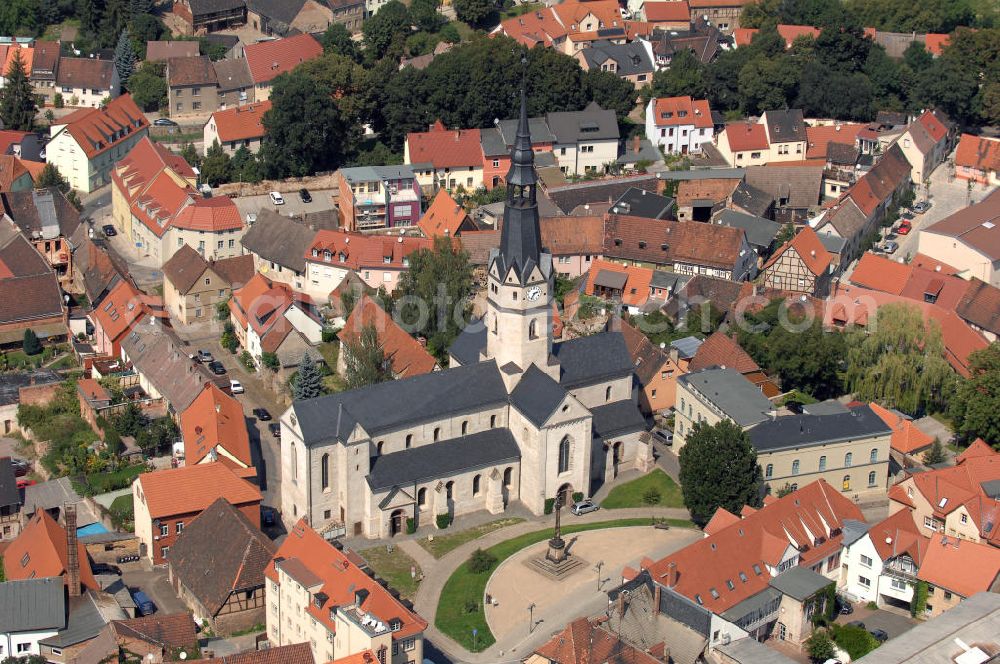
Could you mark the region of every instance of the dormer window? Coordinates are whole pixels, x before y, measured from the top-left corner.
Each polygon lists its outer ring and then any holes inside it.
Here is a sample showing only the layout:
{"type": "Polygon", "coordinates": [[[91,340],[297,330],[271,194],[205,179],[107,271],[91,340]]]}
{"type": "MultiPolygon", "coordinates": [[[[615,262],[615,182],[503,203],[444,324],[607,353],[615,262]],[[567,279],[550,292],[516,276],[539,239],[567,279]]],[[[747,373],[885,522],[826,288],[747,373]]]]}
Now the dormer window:
{"type": "Polygon", "coordinates": [[[339,252],[339,262],[341,263],[345,263],[346,261],[346,256],[343,252],[339,252]]]}
{"type": "Polygon", "coordinates": [[[399,631],[402,627],[401,620],[397,618],[393,618],[389,623],[390,629],[392,632],[399,631]]]}
{"type": "Polygon", "coordinates": [[[318,251],[316,248],[312,249],[312,255],[313,257],[317,257],[319,252],[318,251]]]}
{"type": "Polygon", "coordinates": [[[327,262],[331,261],[332,257],[332,255],[330,251],[324,251],[324,260],[327,262]]]}
{"type": "Polygon", "coordinates": [[[391,264],[391,256],[384,256],[383,259],[384,264],[391,264]]]}

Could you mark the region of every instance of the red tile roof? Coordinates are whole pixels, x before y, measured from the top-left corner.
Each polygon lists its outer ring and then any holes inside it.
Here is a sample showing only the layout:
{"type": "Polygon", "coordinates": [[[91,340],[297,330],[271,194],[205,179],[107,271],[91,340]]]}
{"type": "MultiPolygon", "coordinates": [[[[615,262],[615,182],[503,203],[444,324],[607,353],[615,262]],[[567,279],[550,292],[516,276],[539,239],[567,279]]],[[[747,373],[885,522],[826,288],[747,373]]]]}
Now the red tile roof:
{"type": "Polygon", "coordinates": [[[88,158],[92,159],[135,134],[148,129],[149,121],[133,101],[131,95],[126,93],[110,101],[105,107],[97,109],[82,109],[58,120],[56,126],[63,125],[64,129],[80,146],[88,158]]]}
{"type": "Polygon", "coordinates": [[[654,271],[648,268],[633,266],[626,266],[601,259],[595,259],[592,264],[587,276],[586,294],[595,295],[595,282],[601,272],[616,273],[626,275],[626,280],[623,290],[622,301],[626,306],[641,307],[648,301],[650,294],[650,285],[654,271]]]}
{"type": "Polygon", "coordinates": [[[957,166],[969,168],[987,172],[1000,172],[1000,140],[968,134],[962,134],[956,151],[955,162],[957,166]]]}
{"type": "MultiPolygon", "coordinates": [[[[60,525],[43,509],[38,509],[16,539],[11,542],[3,551],[4,572],[7,580],[22,580],[32,578],[64,576],[67,570],[68,556],[68,540],[66,530],[60,525]]],[[[80,578],[82,586],[94,590],[100,590],[91,570],[85,546],[78,542],[78,559],[80,563],[80,578]]]]}
{"type": "Polygon", "coordinates": [[[126,332],[132,328],[136,321],[148,311],[147,307],[142,301],[139,292],[126,280],[121,280],[107,295],[96,309],[91,311],[90,316],[95,325],[101,328],[109,339],[114,341],[124,336],[126,332]]]}
{"type": "Polygon", "coordinates": [[[925,47],[927,51],[936,56],[940,56],[942,53],[944,48],[950,44],[950,34],[934,33],[929,33],[925,35],[925,47]]]}
{"type": "Polygon", "coordinates": [[[627,662],[631,664],[655,664],[661,660],[625,642],[618,636],[599,626],[599,622],[584,617],[573,620],[561,631],[554,634],[551,639],[536,649],[535,654],[552,664],[591,664],[597,662],[627,662]]]}
{"type": "Polygon", "coordinates": [[[30,189],[30,183],[31,175],[20,159],[12,155],[6,155],[0,154],[0,192],[4,192],[11,191],[15,182],[27,177],[30,189]]]}
{"type": "Polygon", "coordinates": [[[810,566],[840,550],[843,539],[842,528],[846,519],[864,521],[859,507],[823,480],[817,480],[751,513],[706,537],[650,565],[648,570],[653,581],[666,585],[671,568],[677,573],[674,590],[716,614],[720,613],[767,588],[772,577],[766,567],[776,568],[789,548],[799,548],[799,566],[810,566]]]}
{"type": "Polygon", "coordinates": [[[457,237],[463,229],[463,224],[467,228],[474,228],[466,212],[448,193],[445,189],[440,189],[431,204],[418,222],[418,227],[426,237],[431,238],[440,236],[457,237]]]}
{"type": "Polygon", "coordinates": [[[783,253],[790,249],[795,251],[810,272],[815,276],[820,276],[826,271],[833,259],[832,255],[824,247],[818,236],[811,227],[805,225],[794,238],[781,246],[772,256],[764,266],[765,270],[774,265],[783,253]]]}
{"type": "Polygon", "coordinates": [[[471,167],[482,168],[484,160],[479,129],[447,129],[439,119],[427,132],[412,132],[407,135],[406,142],[410,164],[432,163],[436,169],[451,168],[466,168],[471,167]]]}
{"type": "Polygon", "coordinates": [[[925,129],[932,140],[937,143],[943,140],[947,135],[948,129],[935,114],[933,111],[926,111],[916,120],[925,129]]]}
{"type": "Polygon", "coordinates": [[[686,0],[673,0],[671,1],[665,1],[647,2],[643,5],[643,9],[647,22],[655,23],[660,22],[690,22],[690,9],[686,0]]]}
{"type": "Polygon", "coordinates": [[[215,658],[198,660],[200,664],[315,664],[311,645],[306,642],[288,645],[272,646],[266,650],[248,651],[215,658]]]}
{"type": "Polygon", "coordinates": [[[719,532],[729,526],[740,521],[741,517],[733,514],[725,509],[720,507],[706,525],[703,529],[704,535],[710,536],[719,532]]]}
{"type": "Polygon", "coordinates": [[[144,499],[152,519],[201,512],[219,498],[224,498],[235,507],[261,502],[262,495],[257,487],[241,478],[226,464],[216,462],[155,471],[138,475],[140,494],[144,499]]]}
{"type": "Polygon", "coordinates": [[[1000,574],[1000,549],[989,545],[946,536],[935,536],[928,548],[918,572],[917,577],[933,586],[942,588],[967,598],[978,592],[987,592],[1000,574]]]}
{"type": "Polygon", "coordinates": [[[189,230],[211,232],[215,233],[230,230],[238,230],[243,228],[243,219],[234,201],[226,196],[207,198],[196,197],[192,203],[183,208],[172,222],[172,226],[189,230]]]}
{"type": "Polygon", "coordinates": [[[112,170],[112,182],[128,203],[132,215],[157,236],[161,237],[171,226],[181,211],[198,195],[193,188],[196,176],[191,166],[181,157],[172,153],[161,145],[150,140],[148,136],[140,139],[126,157],[117,163],[112,170]]]}
{"type": "MultiPolygon", "coordinates": [[[[655,100],[653,121],[658,126],[683,125],[691,125],[701,128],[712,128],[713,124],[710,107],[707,100],[695,100],[688,96],[681,97],[659,98],[655,100]]],[[[682,4],[678,2],[659,2],[651,4],[673,5],[682,4]]],[[[647,12],[651,3],[645,5],[647,12]]]]}
{"type": "Polygon", "coordinates": [[[851,283],[868,288],[898,295],[903,291],[913,271],[912,266],[872,253],[864,253],[850,277],[851,283]]]}
{"type": "Polygon", "coordinates": [[[540,44],[547,47],[552,45],[553,41],[563,39],[569,33],[559,22],[551,8],[544,8],[537,11],[524,14],[506,20],[501,23],[502,33],[529,47],[540,44]]]}
{"type": "Polygon", "coordinates": [[[891,448],[903,454],[911,454],[928,447],[933,443],[934,438],[916,427],[913,421],[905,418],[871,401],[869,406],[892,430],[890,442],[891,448]]]}
{"type": "Polygon", "coordinates": [[[900,510],[882,521],[871,526],[868,531],[872,543],[883,562],[905,554],[909,556],[919,568],[931,542],[930,538],[922,535],[913,519],[912,513],[907,510],[900,510]]]}
{"type": "Polygon", "coordinates": [[[798,37],[807,36],[814,39],[819,36],[820,30],[811,26],[800,25],[778,24],[777,29],[780,36],[785,39],[787,48],[790,48],[798,37]]]}
{"type": "Polygon", "coordinates": [[[18,55],[19,55],[25,73],[30,76],[34,58],[34,48],[27,46],[21,46],[7,45],[0,48],[0,59],[3,60],[0,71],[0,76],[6,77],[10,72],[18,55]]]}
{"type": "Polygon", "coordinates": [[[408,258],[410,254],[421,249],[432,249],[433,239],[398,236],[393,237],[368,235],[340,230],[322,230],[317,232],[312,242],[305,252],[305,261],[323,264],[331,264],[344,268],[356,270],[366,267],[378,267],[382,269],[405,269],[408,265],[408,258]],[[330,259],[326,260],[326,252],[330,253],[330,259]]]}
{"type": "Polygon", "coordinates": [[[745,350],[734,340],[721,331],[717,331],[708,337],[697,350],[688,367],[688,371],[692,372],[713,366],[723,366],[734,369],[743,374],[759,371],[759,367],[745,350]]]}
{"type": "Polygon", "coordinates": [[[737,152],[759,150],[766,150],[769,146],[765,125],[760,123],[736,122],[727,125],[725,131],[730,147],[730,151],[737,152]]]}
{"type": "Polygon", "coordinates": [[[17,131],[13,130],[0,130],[0,155],[6,154],[12,145],[20,143],[24,137],[29,135],[30,132],[17,131]]]}
{"type": "Polygon", "coordinates": [[[318,41],[309,34],[300,34],[295,36],[276,40],[256,43],[244,47],[244,55],[248,65],[253,82],[258,85],[270,82],[279,75],[290,71],[301,63],[318,58],[322,55],[323,50],[318,41]]]}
{"type": "Polygon", "coordinates": [[[434,371],[437,365],[435,358],[415,339],[406,332],[367,294],[363,294],[348,318],[339,336],[341,341],[349,343],[356,340],[364,327],[371,325],[375,327],[379,341],[385,356],[391,363],[393,373],[398,377],[409,377],[434,371]]]}
{"type": "Polygon", "coordinates": [[[806,159],[826,159],[828,146],[831,143],[854,145],[858,134],[864,125],[853,123],[832,124],[806,127],[807,147],[806,159]]]}
{"type": "Polygon", "coordinates": [[[228,307],[242,329],[252,328],[261,337],[273,326],[283,318],[283,314],[292,305],[292,294],[288,285],[280,282],[273,282],[260,273],[256,273],[242,288],[233,291],[228,307]]]}
{"type": "Polygon", "coordinates": [[[905,303],[918,308],[926,322],[933,320],[939,325],[945,349],[945,356],[950,365],[962,376],[969,377],[968,358],[971,353],[988,346],[986,339],[961,319],[955,312],[936,305],[861,287],[838,284],[828,300],[824,313],[824,324],[829,325],[867,325],[869,318],[873,313],[872,308],[876,309],[887,304],[905,303]]]}
{"type": "Polygon", "coordinates": [[[995,450],[981,438],[977,438],[972,444],[956,457],[956,464],[962,464],[970,459],[989,458],[996,454],[995,450]]]}
{"type": "Polygon", "coordinates": [[[595,256],[602,254],[604,235],[604,218],[597,216],[559,216],[540,218],[540,228],[543,249],[554,256],[581,255],[595,256]]]}
{"type": "Polygon", "coordinates": [[[313,600],[309,602],[307,611],[311,617],[332,632],[337,630],[331,615],[331,609],[348,610],[355,605],[357,591],[366,589],[367,595],[359,609],[386,624],[395,618],[401,622],[401,629],[391,632],[392,641],[399,641],[422,633],[427,627],[427,622],[396,600],[387,590],[366,574],[343,552],[334,547],[306,524],[303,518],[291,529],[265,573],[268,579],[275,582],[279,579],[276,565],[292,575],[299,573],[308,579],[307,586],[320,585],[315,591],[324,593],[327,599],[320,609],[313,600]]]}
{"type": "Polygon", "coordinates": [[[207,383],[202,391],[180,415],[180,427],[184,443],[185,465],[193,465],[199,463],[218,447],[226,451],[217,451],[219,458],[227,454],[233,457],[244,467],[253,466],[250,449],[250,442],[242,405],[233,397],[226,394],[213,383],[207,383]]]}
{"type": "Polygon", "coordinates": [[[249,104],[230,109],[215,112],[212,116],[215,122],[220,142],[227,142],[258,139],[264,136],[266,132],[262,123],[262,118],[271,108],[271,100],[249,104]]]}

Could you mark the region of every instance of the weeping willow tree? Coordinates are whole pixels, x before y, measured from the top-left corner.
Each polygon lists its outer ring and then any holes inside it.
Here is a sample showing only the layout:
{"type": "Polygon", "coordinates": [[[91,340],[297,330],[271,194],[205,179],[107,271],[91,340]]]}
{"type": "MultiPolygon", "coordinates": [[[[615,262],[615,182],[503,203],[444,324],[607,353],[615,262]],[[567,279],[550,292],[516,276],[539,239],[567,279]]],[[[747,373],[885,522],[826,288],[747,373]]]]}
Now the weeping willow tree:
{"type": "Polygon", "coordinates": [[[956,384],[958,378],[945,358],[945,350],[939,325],[935,320],[924,321],[921,311],[915,306],[904,304],[893,304],[878,308],[875,328],[856,330],[848,340],[846,386],[859,400],[876,401],[885,407],[894,408],[911,415],[915,415],[944,410],[956,384]]]}

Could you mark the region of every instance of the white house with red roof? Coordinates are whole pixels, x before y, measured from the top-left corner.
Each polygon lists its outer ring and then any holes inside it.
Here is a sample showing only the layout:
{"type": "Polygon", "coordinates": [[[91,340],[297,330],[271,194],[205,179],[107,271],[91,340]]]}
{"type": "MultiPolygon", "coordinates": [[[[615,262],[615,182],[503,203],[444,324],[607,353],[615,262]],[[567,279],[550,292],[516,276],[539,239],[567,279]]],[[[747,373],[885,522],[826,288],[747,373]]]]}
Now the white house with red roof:
{"type": "Polygon", "coordinates": [[[396,288],[402,273],[408,269],[410,254],[420,249],[430,249],[433,245],[433,239],[399,236],[380,236],[336,230],[319,230],[305,251],[305,291],[312,296],[326,298],[351,271],[355,272],[369,286],[375,289],[382,287],[390,293],[396,288]]]}
{"type": "Polygon", "coordinates": [[[843,594],[854,601],[874,602],[880,606],[885,606],[908,609],[913,597],[917,574],[931,544],[931,539],[926,532],[921,533],[909,512],[899,511],[878,523],[867,526],[858,526],[852,531],[856,537],[845,538],[843,594]]]}
{"type": "Polygon", "coordinates": [[[240,147],[246,147],[251,153],[257,153],[260,149],[262,141],[266,133],[262,120],[264,115],[272,108],[270,100],[261,102],[248,104],[214,112],[206,123],[203,130],[204,153],[217,141],[227,154],[233,155],[240,147]]]}
{"type": "Polygon", "coordinates": [[[910,123],[897,142],[912,167],[911,180],[916,185],[920,185],[929,178],[934,169],[944,161],[950,151],[951,145],[951,122],[941,111],[926,111],[910,123]]]}
{"type": "Polygon", "coordinates": [[[46,148],[47,162],[55,165],[73,189],[83,193],[89,193],[110,182],[112,169],[115,163],[124,158],[139,141],[148,134],[149,121],[127,93],[111,101],[103,108],[79,109],[57,120],[50,128],[50,140],[46,148]]]}
{"type": "Polygon", "coordinates": [[[193,170],[183,159],[144,137],[127,156],[116,165],[112,174],[112,194],[113,216],[122,233],[129,237],[143,255],[153,259],[155,265],[160,266],[169,260],[180,246],[189,245],[208,261],[240,256],[242,252],[240,241],[245,227],[243,219],[233,201],[227,197],[205,198],[194,188],[196,177],[193,170]]]}
{"type": "Polygon", "coordinates": [[[243,50],[255,91],[255,100],[265,101],[270,98],[272,81],[279,75],[290,71],[304,62],[318,58],[322,55],[323,49],[319,42],[309,34],[305,33],[290,37],[268,41],[264,41],[245,46],[243,50]]]}
{"type": "Polygon", "coordinates": [[[267,606],[266,622],[268,639],[273,644],[280,646],[306,641],[312,645],[313,656],[317,662],[329,662],[367,651],[375,653],[376,661],[387,664],[400,664],[423,661],[423,636],[428,624],[358,566],[356,555],[336,548],[308,525],[305,519],[300,519],[292,528],[265,571],[267,606]]]}
{"type": "Polygon", "coordinates": [[[483,176],[484,160],[479,129],[447,129],[439,119],[425,132],[412,132],[408,134],[404,146],[404,164],[411,165],[421,186],[433,191],[443,188],[449,191],[461,186],[468,192],[483,186],[483,176]]]}
{"type": "Polygon", "coordinates": [[[713,142],[714,128],[710,107],[707,100],[695,100],[688,96],[651,99],[646,107],[646,138],[669,154],[697,154],[702,152],[702,143],[713,142]]]}

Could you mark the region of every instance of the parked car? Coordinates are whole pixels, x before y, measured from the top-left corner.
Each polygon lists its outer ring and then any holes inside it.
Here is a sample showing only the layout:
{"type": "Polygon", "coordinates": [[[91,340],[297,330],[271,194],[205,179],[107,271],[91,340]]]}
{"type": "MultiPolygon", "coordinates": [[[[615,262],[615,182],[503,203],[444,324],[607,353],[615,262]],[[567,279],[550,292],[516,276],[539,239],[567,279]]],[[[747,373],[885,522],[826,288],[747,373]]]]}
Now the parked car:
{"type": "Polygon", "coordinates": [[[178,123],[168,118],[162,117],[154,120],[153,125],[160,127],[175,127],[179,126],[178,123]]]}
{"type": "Polygon", "coordinates": [[[102,226],[102,231],[106,237],[112,237],[118,234],[114,226],[110,224],[105,224],[107,225],[102,226]]]}
{"type": "Polygon", "coordinates": [[[885,253],[889,254],[893,254],[897,251],[899,247],[897,242],[889,240],[885,243],[883,248],[885,253]]]}
{"type": "Polygon", "coordinates": [[[309,203],[313,201],[312,197],[310,193],[306,188],[299,189],[299,197],[303,203],[309,203]]]}
{"type": "Polygon", "coordinates": [[[219,375],[223,375],[226,373],[226,369],[222,363],[216,360],[208,363],[209,368],[214,374],[219,375]]]}
{"type": "Polygon", "coordinates": [[[272,423],[267,426],[272,436],[280,441],[281,435],[281,428],[279,423],[272,423]]]}
{"type": "Polygon", "coordinates": [[[214,357],[209,351],[203,350],[197,350],[197,361],[204,363],[210,363],[214,361],[214,357]]]}
{"type": "Polygon", "coordinates": [[[667,446],[671,446],[673,441],[673,432],[660,429],[654,429],[651,434],[654,440],[667,446]]]}
{"type": "Polygon", "coordinates": [[[15,473],[15,477],[21,477],[27,474],[31,469],[31,465],[28,461],[11,456],[10,461],[15,473]]]}
{"type": "Polygon", "coordinates": [[[911,221],[914,219],[914,215],[912,211],[907,210],[903,210],[900,214],[900,218],[906,221],[911,221]]]}
{"type": "Polygon", "coordinates": [[[271,415],[266,409],[262,408],[255,408],[252,412],[255,417],[260,421],[268,421],[272,419],[271,415]]]}
{"type": "Polygon", "coordinates": [[[905,235],[909,234],[912,230],[912,223],[907,220],[902,220],[896,230],[897,235],[905,235]]]}
{"type": "Polygon", "coordinates": [[[238,380],[234,379],[230,379],[230,389],[233,394],[241,394],[245,392],[244,388],[238,380]]]}
{"type": "Polygon", "coordinates": [[[104,563],[96,563],[91,566],[93,574],[97,575],[100,574],[121,576],[123,571],[116,565],[104,563]]]}
{"type": "Polygon", "coordinates": [[[571,508],[572,513],[579,516],[599,510],[599,506],[590,499],[587,499],[574,503],[571,508]]]}
{"type": "Polygon", "coordinates": [[[144,592],[140,590],[132,591],[132,597],[137,609],[137,613],[141,616],[146,616],[151,615],[156,612],[156,606],[144,592]]]}
{"type": "Polygon", "coordinates": [[[283,197],[280,192],[275,191],[271,191],[269,195],[271,202],[275,205],[283,205],[284,201],[283,197]]]}
{"type": "Polygon", "coordinates": [[[874,629],[869,631],[869,632],[879,643],[883,643],[889,639],[887,632],[881,629],[874,629]]]}
{"type": "Polygon", "coordinates": [[[837,596],[836,600],[837,610],[840,615],[850,615],[854,613],[854,608],[851,602],[841,596],[837,596]]]}
{"type": "Polygon", "coordinates": [[[932,206],[931,202],[924,200],[917,202],[913,207],[913,211],[918,214],[926,213],[932,206]]]}

